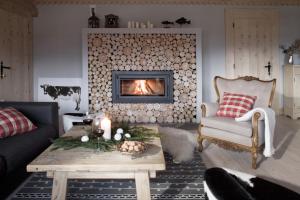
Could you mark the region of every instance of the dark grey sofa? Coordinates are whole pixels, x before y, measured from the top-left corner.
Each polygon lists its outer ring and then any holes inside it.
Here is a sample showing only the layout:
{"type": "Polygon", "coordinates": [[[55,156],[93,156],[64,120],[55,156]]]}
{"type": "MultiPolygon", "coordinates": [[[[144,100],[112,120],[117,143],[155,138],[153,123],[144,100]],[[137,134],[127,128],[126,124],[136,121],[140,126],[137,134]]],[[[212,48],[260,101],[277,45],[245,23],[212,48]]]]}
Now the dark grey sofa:
{"type": "MultiPolygon", "coordinates": [[[[51,102],[0,102],[0,108],[9,107],[13,107],[20,111],[34,123],[38,128],[32,131],[27,133],[9,137],[0,139],[0,184],[7,185],[8,181],[11,181],[13,176],[15,176],[19,171],[25,172],[26,165],[30,162],[36,157],[51,144],[51,139],[57,138],[59,136],[58,113],[58,107],[57,103],[51,102]]],[[[0,191],[0,195],[2,193],[7,191],[0,191]]],[[[4,189],[0,187],[2,190],[4,189]]]]}

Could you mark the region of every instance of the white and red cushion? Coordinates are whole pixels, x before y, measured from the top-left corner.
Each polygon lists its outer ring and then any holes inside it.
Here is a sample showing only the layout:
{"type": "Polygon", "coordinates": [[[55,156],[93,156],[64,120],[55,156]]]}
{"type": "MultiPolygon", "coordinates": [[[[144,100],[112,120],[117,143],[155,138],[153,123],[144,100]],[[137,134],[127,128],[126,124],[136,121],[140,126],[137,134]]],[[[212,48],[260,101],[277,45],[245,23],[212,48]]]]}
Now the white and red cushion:
{"type": "Polygon", "coordinates": [[[31,131],[37,128],[29,119],[20,112],[14,108],[10,107],[6,108],[0,109],[0,138],[4,138],[10,136],[17,135],[15,134],[20,134],[31,131]]]}
{"type": "Polygon", "coordinates": [[[243,116],[246,113],[252,109],[256,99],[256,96],[245,95],[243,94],[239,94],[224,92],[223,98],[220,104],[219,109],[216,114],[217,116],[224,117],[230,117],[234,118],[243,116]]]}

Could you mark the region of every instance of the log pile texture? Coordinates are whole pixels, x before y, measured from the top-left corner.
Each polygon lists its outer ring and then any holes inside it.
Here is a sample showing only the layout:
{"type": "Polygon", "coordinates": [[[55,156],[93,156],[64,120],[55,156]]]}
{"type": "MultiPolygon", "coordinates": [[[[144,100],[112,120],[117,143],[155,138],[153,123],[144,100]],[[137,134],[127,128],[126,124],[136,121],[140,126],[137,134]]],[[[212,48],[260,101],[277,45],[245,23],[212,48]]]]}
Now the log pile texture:
{"type": "Polygon", "coordinates": [[[151,34],[144,34],[122,33],[118,34],[98,33],[90,33],[88,36],[88,57],[89,105],[90,111],[95,112],[101,111],[107,114],[115,121],[125,121],[133,123],[175,123],[196,122],[196,94],[197,85],[196,66],[196,34],[168,34],[164,33],[160,34],[155,33],[151,34]],[[174,76],[174,103],[170,104],[116,104],[112,102],[112,70],[141,71],[148,71],[173,70],[174,76]]]}

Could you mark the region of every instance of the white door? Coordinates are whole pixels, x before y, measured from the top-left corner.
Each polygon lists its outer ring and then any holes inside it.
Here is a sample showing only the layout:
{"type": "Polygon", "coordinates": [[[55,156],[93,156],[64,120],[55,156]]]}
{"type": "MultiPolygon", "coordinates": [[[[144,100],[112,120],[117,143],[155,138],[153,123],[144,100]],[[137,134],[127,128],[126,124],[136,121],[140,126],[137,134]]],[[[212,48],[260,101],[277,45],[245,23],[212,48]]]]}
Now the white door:
{"type": "Polygon", "coordinates": [[[262,10],[241,9],[237,10],[226,10],[226,62],[226,76],[229,78],[236,78],[242,76],[252,76],[260,78],[262,80],[269,80],[275,78],[277,79],[277,83],[275,98],[273,102],[273,106],[279,113],[279,89],[281,86],[277,85],[280,83],[279,60],[279,46],[278,42],[279,32],[279,27],[278,25],[279,21],[278,12],[274,10],[262,10]]]}
{"type": "Polygon", "coordinates": [[[0,100],[13,101],[24,101],[32,99],[32,18],[30,17],[19,16],[19,15],[0,9],[0,62],[2,61],[4,66],[10,67],[12,69],[4,69],[3,72],[4,77],[0,77],[0,100]]]}

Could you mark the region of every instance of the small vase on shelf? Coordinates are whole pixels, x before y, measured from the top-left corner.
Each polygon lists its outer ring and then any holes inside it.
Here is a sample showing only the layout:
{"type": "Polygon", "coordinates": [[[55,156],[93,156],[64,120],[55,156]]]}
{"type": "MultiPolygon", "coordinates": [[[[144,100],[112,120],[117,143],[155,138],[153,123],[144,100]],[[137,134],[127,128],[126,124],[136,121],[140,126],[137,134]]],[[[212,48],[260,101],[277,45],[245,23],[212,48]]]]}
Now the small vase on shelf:
{"type": "Polygon", "coordinates": [[[100,21],[98,17],[97,18],[95,14],[95,10],[93,7],[91,11],[92,13],[92,14],[90,18],[88,20],[88,28],[98,28],[100,27],[99,23],[100,21]]]}
{"type": "Polygon", "coordinates": [[[291,64],[293,64],[293,55],[289,55],[288,63],[291,64]]]}

